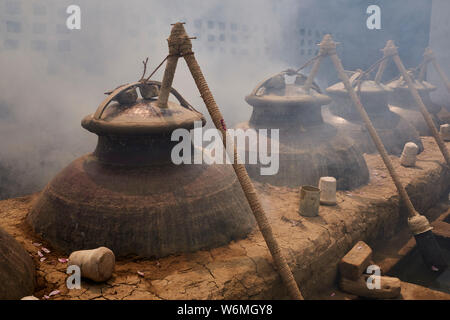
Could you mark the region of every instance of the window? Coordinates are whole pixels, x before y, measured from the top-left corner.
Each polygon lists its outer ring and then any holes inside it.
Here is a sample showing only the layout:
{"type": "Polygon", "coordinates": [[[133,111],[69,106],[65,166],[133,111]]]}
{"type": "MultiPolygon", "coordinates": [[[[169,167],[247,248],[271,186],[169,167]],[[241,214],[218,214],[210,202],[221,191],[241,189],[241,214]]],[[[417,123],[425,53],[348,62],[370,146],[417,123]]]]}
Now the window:
{"type": "Polygon", "coordinates": [[[231,25],[231,30],[235,31],[239,28],[237,28],[237,24],[233,23],[231,25]]]}
{"type": "Polygon", "coordinates": [[[225,42],[225,35],[224,34],[220,34],[219,39],[219,40],[223,42],[224,40],[225,42]]]}
{"type": "Polygon", "coordinates": [[[69,40],[58,40],[57,45],[57,47],[58,51],[62,52],[66,52],[71,50],[71,45],[69,40]]]}
{"type": "Polygon", "coordinates": [[[304,46],[305,42],[305,41],[303,38],[300,43],[300,46],[304,46]]]}
{"type": "Polygon", "coordinates": [[[226,26],[226,24],[222,22],[217,23],[219,24],[219,29],[221,30],[225,30],[226,26]]]}
{"type": "Polygon", "coordinates": [[[39,40],[33,40],[31,44],[32,49],[35,51],[45,51],[47,47],[47,45],[45,41],[39,40]]]}
{"type": "Polygon", "coordinates": [[[46,15],[47,11],[47,9],[45,5],[39,4],[38,3],[34,3],[33,6],[33,11],[34,15],[38,16],[42,16],[46,15]]]}
{"type": "Polygon", "coordinates": [[[213,42],[215,40],[215,36],[213,35],[208,35],[208,42],[213,42]]]}
{"type": "Polygon", "coordinates": [[[11,14],[20,14],[21,12],[21,3],[16,0],[11,0],[6,2],[6,13],[11,14]]]}
{"type": "Polygon", "coordinates": [[[300,29],[300,33],[303,37],[305,34],[305,29],[301,28],[303,29],[300,29]]]}
{"type": "Polygon", "coordinates": [[[33,33],[36,34],[45,34],[46,32],[46,25],[43,23],[34,23],[32,29],[33,33]]]}
{"type": "Polygon", "coordinates": [[[8,39],[6,39],[4,43],[5,48],[8,49],[17,49],[19,47],[19,43],[18,40],[8,39]]]}
{"type": "Polygon", "coordinates": [[[197,28],[201,28],[202,26],[202,21],[198,19],[194,21],[194,26],[197,28]]]}
{"type": "Polygon", "coordinates": [[[234,35],[232,35],[231,38],[231,42],[233,43],[237,43],[237,37],[234,35]]]}
{"type": "Polygon", "coordinates": [[[56,25],[56,30],[57,34],[65,34],[69,33],[69,30],[66,25],[61,24],[57,24],[59,25],[56,25]]]}
{"type": "Polygon", "coordinates": [[[214,22],[212,21],[208,21],[208,29],[213,29],[214,27],[214,22]]]}
{"type": "Polygon", "coordinates": [[[6,21],[6,24],[7,32],[18,33],[20,33],[22,30],[21,24],[20,22],[10,21],[6,21]]]}

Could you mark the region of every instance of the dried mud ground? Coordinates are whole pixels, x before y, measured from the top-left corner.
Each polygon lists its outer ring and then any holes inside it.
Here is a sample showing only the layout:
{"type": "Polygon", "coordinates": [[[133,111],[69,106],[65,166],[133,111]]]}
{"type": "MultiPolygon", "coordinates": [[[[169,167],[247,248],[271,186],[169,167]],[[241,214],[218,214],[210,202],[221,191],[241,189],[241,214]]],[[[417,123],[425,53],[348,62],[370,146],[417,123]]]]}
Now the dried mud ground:
{"type": "MultiPolygon", "coordinates": [[[[0,226],[17,239],[32,256],[36,267],[37,283],[35,297],[42,298],[55,290],[60,291],[48,299],[115,300],[142,299],[284,299],[288,296],[274,267],[268,250],[259,231],[255,229],[247,238],[216,249],[199,251],[191,254],[180,254],[157,260],[134,258],[118,260],[113,277],[105,283],[98,284],[82,280],[81,289],[68,290],[66,286],[66,265],[57,259],[66,257],[52,248],[50,244],[33,234],[24,221],[36,195],[0,201],[0,226]],[[36,243],[40,243],[51,252],[44,254],[45,260],[41,261],[36,243]]],[[[337,264],[342,257],[358,240],[363,240],[372,246],[404,233],[406,229],[406,212],[399,204],[396,190],[378,155],[366,155],[371,177],[370,184],[349,192],[338,192],[338,205],[333,207],[321,206],[319,217],[307,218],[298,215],[298,190],[260,184],[256,186],[276,236],[305,297],[316,299],[351,299],[355,297],[339,292],[335,286],[337,276],[337,264]]],[[[450,172],[443,164],[443,158],[432,138],[423,137],[425,151],[419,156],[416,168],[401,168],[398,157],[391,157],[402,181],[406,186],[414,204],[420,213],[435,215],[431,209],[444,195],[448,195],[450,184],[450,172]]],[[[428,298],[449,299],[447,294],[431,296],[415,285],[403,284],[404,299],[420,297],[420,293],[428,298]]],[[[411,237],[406,232],[406,238],[402,240],[407,242],[411,237]]]]}

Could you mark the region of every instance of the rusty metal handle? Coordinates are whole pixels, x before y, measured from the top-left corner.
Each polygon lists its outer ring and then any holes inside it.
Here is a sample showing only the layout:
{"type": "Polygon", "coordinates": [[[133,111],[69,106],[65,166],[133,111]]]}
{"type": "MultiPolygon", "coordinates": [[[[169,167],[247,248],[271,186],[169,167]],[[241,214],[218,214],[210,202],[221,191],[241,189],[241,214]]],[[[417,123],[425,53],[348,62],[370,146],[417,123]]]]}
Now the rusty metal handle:
{"type": "MultiPolygon", "coordinates": [[[[110,93],[106,99],[100,104],[96,111],[94,115],[94,119],[99,120],[106,109],[111,102],[121,93],[132,88],[137,88],[143,85],[155,85],[161,88],[162,84],[161,82],[152,80],[147,80],[144,82],[140,82],[142,81],[131,83],[132,84],[127,84],[120,86],[110,93]]],[[[200,112],[195,109],[192,105],[190,105],[188,101],[184,99],[178,91],[173,88],[170,88],[170,93],[179,101],[180,105],[187,109],[191,110],[200,114],[200,112]]]]}

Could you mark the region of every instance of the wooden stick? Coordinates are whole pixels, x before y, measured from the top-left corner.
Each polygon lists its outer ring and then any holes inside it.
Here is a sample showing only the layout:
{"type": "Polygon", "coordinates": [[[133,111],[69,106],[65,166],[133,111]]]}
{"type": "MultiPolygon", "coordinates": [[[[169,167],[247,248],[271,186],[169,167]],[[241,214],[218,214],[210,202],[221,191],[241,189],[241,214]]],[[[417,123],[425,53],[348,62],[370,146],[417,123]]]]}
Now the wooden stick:
{"type": "MultiPolygon", "coordinates": [[[[298,300],[304,300],[300,291],[293,275],[288,265],[274,236],[266,215],[259,200],[254,187],[246,170],[245,165],[239,163],[236,147],[234,145],[234,160],[233,167],[250,206],[254,215],[261,232],[272,256],[282,279],[286,286],[291,297],[298,300]]],[[[179,45],[179,53],[185,60],[216,128],[222,133],[224,146],[226,146],[226,142],[227,132],[224,120],[218,106],[215,101],[201,70],[192,51],[192,43],[186,33],[182,34],[178,34],[176,41],[179,45]]],[[[181,23],[176,23],[173,28],[184,28],[181,23]]],[[[169,38],[169,46],[171,45],[169,38]]]]}
{"type": "Polygon", "coordinates": [[[312,68],[305,82],[304,87],[304,88],[307,94],[308,93],[317,74],[319,69],[322,57],[320,53],[319,52],[319,56],[314,63],[312,68]]]}
{"type": "MultiPolygon", "coordinates": [[[[378,70],[374,80],[378,84],[381,82],[382,78],[383,75],[387,65],[387,59],[384,59],[381,63],[378,70]]],[[[387,49],[382,49],[383,53],[384,52],[384,56],[386,56],[386,52],[385,51],[387,49]]],[[[389,44],[389,41],[393,41],[391,40],[388,41],[389,44]]]]}
{"type": "Polygon", "coordinates": [[[178,61],[179,57],[179,41],[180,35],[183,35],[184,31],[184,27],[181,25],[175,24],[170,35],[168,40],[169,48],[169,55],[167,59],[166,69],[165,70],[158,100],[158,107],[163,108],[167,108],[168,99],[172,85],[178,61]]]}
{"type": "Polygon", "coordinates": [[[397,67],[405,80],[412,95],[429,128],[444,157],[448,166],[450,166],[450,154],[432,119],[415,86],[411,78],[403,64],[398,54],[398,51],[393,42],[390,45],[389,49],[391,52],[394,61],[397,67]]]}

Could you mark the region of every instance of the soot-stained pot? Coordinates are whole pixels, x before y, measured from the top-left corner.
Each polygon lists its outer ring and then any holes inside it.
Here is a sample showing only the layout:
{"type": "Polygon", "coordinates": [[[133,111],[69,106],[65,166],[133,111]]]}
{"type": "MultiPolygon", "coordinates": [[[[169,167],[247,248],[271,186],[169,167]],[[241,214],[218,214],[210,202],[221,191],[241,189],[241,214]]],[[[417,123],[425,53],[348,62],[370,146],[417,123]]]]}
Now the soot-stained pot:
{"type": "MultiPolygon", "coordinates": [[[[221,246],[232,240],[243,238],[253,229],[255,221],[231,165],[173,164],[171,157],[171,149],[179,141],[171,141],[172,131],[179,128],[192,129],[196,120],[205,123],[203,116],[189,105],[173,88],[172,93],[181,104],[169,101],[168,108],[158,108],[156,99],[138,99],[133,105],[122,105],[115,103],[101,106],[95,114],[83,118],[82,127],[98,135],[98,143],[95,151],[74,161],[54,178],[44,189],[35,203],[27,219],[35,231],[56,247],[68,253],[75,250],[90,249],[102,246],[110,248],[116,256],[135,255],[145,257],[161,257],[177,253],[221,246]]],[[[161,86],[160,82],[152,81],[153,85],[161,86]]]]}
{"type": "Polygon", "coordinates": [[[17,300],[33,294],[35,287],[35,266],[28,252],[23,248],[21,244],[10,235],[0,228],[0,300],[17,300]]]}
{"type": "MultiPolygon", "coordinates": [[[[413,142],[419,146],[419,152],[423,151],[423,146],[419,134],[416,129],[401,116],[391,111],[388,105],[388,97],[393,90],[384,85],[371,80],[363,80],[359,90],[356,81],[357,72],[349,79],[359,94],[361,101],[385,147],[388,153],[399,156],[406,142],[413,142]]],[[[377,150],[358,112],[354,106],[342,82],[340,82],[326,89],[327,94],[333,99],[333,103],[328,106],[330,112],[326,114],[326,119],[338,127],[344,130],[356,143],[361,150],[366,153],[375,153],[377,150]]]]}
{"type": "MultiPolygon", "coordinates": [[[[387,83],[388,88],[392,89],[389,99],[390,109],[404,118],[416,128],[420,135],[426,136],[430,136],[431,132],[428,127],[407,85],[402,76],[401,76],[387,83]]],[[[438,88],[426,81],[420,81],[413,78],[414,82],[414,85],[428,110],[434,122],[435,126],[439,127],[440,122],[436,116],[441,111],[442,107],[436,104],[431,101],[430,93],[438,88]]]]}
{"type": "MultiPolygon", "coordinates": [[[[290,70],[273,76],[262,82],[246,97],[246,101],[254,108],[249,122],[239,124],[235,128],[244,130],[255,129],[279,129],[279,138],[275,141],[279,146],[279,169],[276,175],[261,175],[261,168],[268,166],[263,164],[246,164],[247,169],[253,180],[279,186],[287,186],[296,187],[302,185],[318,185],[320,177],[331,176],[337,178],[337,189],[352,189],[368,182],[369,176],[368,169],[362,154],[352,141],[343,135],[341,131],[332,125],[323,121],[321,110],[322,105],[330,104],[331,98],[321,93],[320,89],[314,82],[307,92],[304,87],[306,77],[299,73],[294,73],[295,81],[289,84],[285,82],[285,75],[292,76],[293,72],[290,70]]],[[[258,147],[255,143],[247,146],[247,159],[250,152],[256,152],[258,147]]],[[[267,143],[269,152],[272,141],[269,134],[267,143]]]]}

